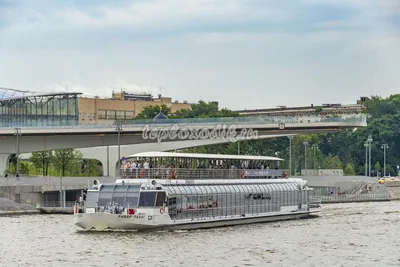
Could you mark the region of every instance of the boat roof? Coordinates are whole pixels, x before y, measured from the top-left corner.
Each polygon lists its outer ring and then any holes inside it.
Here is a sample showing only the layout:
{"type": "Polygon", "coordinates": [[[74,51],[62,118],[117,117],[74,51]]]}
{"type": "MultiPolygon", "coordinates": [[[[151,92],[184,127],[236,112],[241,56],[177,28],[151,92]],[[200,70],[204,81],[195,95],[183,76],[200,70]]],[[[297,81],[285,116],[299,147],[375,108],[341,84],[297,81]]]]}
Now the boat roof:
{"type": "Polygon", "coordinates": [[[173,158],[171,157],[177,158],[175,157],[184,158],[189,158],[210,159],[221,159],[244,160],[252,160],[275,161],[283,161],[283,159],[275,157],[265,156],[240,155],[213,154],[195,153],[187,153],[165,152],[161,152],[154,151],[150,152],[144,152],[133,154],[126,158],[133,158],[138,157],[143,158],[168,157],[173,158]]]}

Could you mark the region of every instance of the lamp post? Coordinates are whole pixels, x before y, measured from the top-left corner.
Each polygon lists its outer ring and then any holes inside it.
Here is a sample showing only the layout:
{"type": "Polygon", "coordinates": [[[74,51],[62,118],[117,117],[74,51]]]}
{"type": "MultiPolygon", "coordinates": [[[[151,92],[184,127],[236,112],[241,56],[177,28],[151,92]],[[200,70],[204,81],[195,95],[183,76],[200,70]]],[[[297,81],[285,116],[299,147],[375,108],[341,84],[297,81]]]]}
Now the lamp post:
{"type": "Polygon", "coordinates": [[[305,147],[305,169],[304,173],[306,177],[307,175],[306,176],[307,172],[307,150],[308,142],[306,141],[304,142],[303,143],[305,147]]]}
{"type": "Polygon", "coordinates": [[[367,176],[368,170],[368,149],[369,145],[367,141],[364,143],[365,151],[365,176],[367,176]]]}
{"type": "MultiPolygon", "coordinates": [[[[280,153],[281,152],[276,152],[274,153],[275,157],[278,157],[280,153]]],[[[278,168],[279,170],[279,162],[278,160],[276,165],[278,168]]]]}
{"type": "Polygon", "coordinates": [[[369,171],[368,173],[370,178],[371,176],[371,148],[373,140],[371,135],[369,135],[367,140],[369,147],[369,171]]]}
{"type": "Polygon", "coordinates": [[[116,129],[115,129],[118,133],[117,138],[118,138],[117,142],[118,146],[118,167],[120,170],[121,165],[121,161],[120,148],[120,135],[123,130],[122,127],[122,123],[119,121],[117,121],[116,124],[116,129]]]}
{"type": "Polygon", "coordinates": [[[317,144],[313,144],[312,146],[313,150],[313,167],[314,171],[316,169],[315,164],[316,155],[316,151],[318,147],[318,146],[317,144]]]}
{"type": "Polygon", "coordinates": [[[109,177],[109,171],[110,167],[109,160],[109,147],[107,144],[107,177],[109,177]]]}
{"type": "Polygon", "coordinates": [[[21,136],[22,135],[21,130],[21,128],[15,128],[14,130],[14,134],[16,137],[16,146],[17,152],[16,150],[17,158],[16,173],[16,177],[19,177],[19,155],[20,157],[19,152],[19,136],[21,136]]]}
{"type": "Polygon", "coordinates": [[[383,175],[385,178],[386,174],[386,153],[388,146],[388,144],[384,144],[383,143],[382,148],[384,151],[384,171],[383,175]]]}
{"type": "Polygon", "coordinates": [[[289,142],[289,177],[291,177],[292,165],[292,142],[293,136],[288,136],[289,142]]]}

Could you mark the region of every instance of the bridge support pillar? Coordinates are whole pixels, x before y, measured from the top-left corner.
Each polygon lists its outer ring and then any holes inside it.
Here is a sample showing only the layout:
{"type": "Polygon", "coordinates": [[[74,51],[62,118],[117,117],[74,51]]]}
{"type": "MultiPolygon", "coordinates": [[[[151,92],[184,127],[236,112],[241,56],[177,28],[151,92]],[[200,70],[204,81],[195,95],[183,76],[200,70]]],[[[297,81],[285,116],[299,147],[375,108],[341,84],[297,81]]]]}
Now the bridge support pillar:
{"type": "Polygon", "coordinates": [[[0,154],[0,176],[3,177],[4,177],[6,171],[8,167],[8,163],[10,155],[11,154],[0,154]]]}

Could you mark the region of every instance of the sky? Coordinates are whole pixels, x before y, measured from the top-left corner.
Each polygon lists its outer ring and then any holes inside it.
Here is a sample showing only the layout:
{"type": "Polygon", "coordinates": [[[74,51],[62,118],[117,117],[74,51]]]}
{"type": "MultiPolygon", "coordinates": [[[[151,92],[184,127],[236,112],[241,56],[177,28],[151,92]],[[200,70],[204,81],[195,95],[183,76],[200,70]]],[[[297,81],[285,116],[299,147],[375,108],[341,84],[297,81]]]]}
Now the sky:
{"type": "Polygon", "coordinates": [[[113,90],[123,89],[134,92],[152,92],[155,97],[160,93],[176,100],[200,101],[218,101],[220,106],[235,110],[273,107],[281,105],[292,106],[331,103],[352,104],[361,96],[379,95],[384,97],[400,92],[400,0],[153,0],[0,0],[0,87],[41,92],[54,92],[59,91],[80,92],[87,96],[110,97],[113,90]]]}

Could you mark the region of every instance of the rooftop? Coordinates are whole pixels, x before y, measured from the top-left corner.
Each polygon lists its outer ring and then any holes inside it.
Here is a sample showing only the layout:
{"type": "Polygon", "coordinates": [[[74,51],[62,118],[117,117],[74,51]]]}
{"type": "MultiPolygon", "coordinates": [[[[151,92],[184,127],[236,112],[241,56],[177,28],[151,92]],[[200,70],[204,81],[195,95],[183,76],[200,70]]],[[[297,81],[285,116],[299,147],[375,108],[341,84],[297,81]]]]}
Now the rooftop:
{"type": "Polygon", "coordinates": [[[12,100],[25,98],[30,97],[45,97],[49,96],[68,95],[78,95],[82,93],[76,92],[58,92],[54,93],[48,92],[38,92],[26,91],[8,88],[0,87],[0,100],[12,100]]]}

